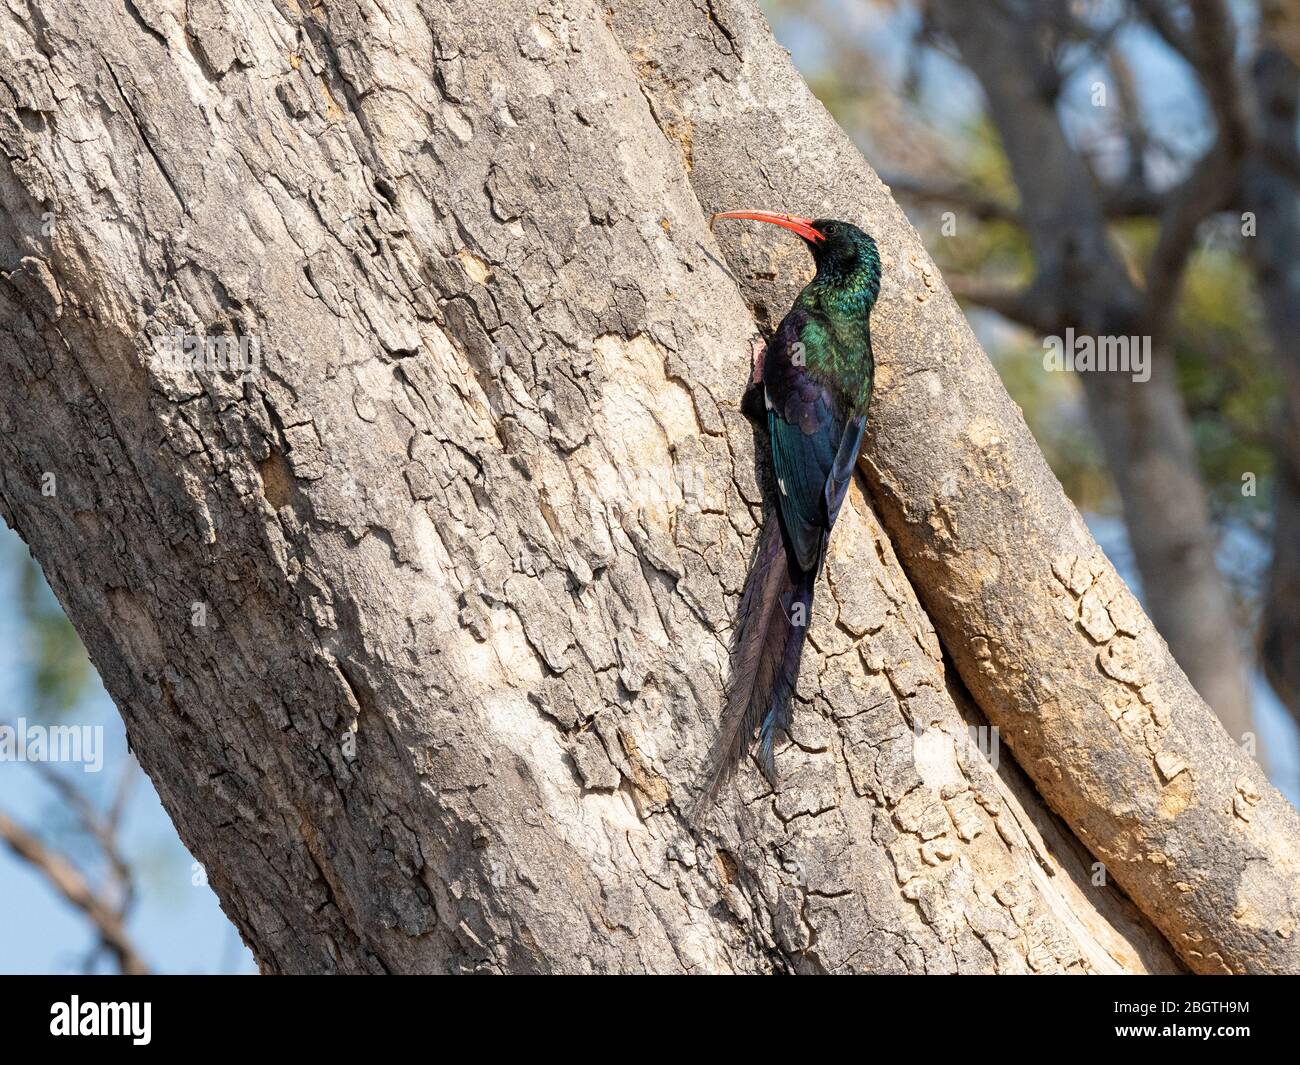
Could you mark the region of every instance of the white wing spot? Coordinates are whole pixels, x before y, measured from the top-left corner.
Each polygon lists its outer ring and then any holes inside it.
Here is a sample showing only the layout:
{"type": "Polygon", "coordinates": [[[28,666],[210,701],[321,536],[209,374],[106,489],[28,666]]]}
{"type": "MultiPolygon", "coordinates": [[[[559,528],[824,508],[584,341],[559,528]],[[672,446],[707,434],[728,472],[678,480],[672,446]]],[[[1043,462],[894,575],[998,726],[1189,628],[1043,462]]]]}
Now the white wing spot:
{"type": "Polygon", "coordinates": [[[783,496],[788,494],[785,484],[783,479],[778,479],[778,483],[780,491],[783,496]]]}

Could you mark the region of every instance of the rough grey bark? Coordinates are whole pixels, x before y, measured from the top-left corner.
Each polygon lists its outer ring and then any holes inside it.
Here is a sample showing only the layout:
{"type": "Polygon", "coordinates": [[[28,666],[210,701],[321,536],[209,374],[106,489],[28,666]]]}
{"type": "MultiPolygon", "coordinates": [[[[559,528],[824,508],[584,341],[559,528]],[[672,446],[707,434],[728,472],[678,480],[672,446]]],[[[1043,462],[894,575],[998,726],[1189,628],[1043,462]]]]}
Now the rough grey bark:
{"type": "MultiPolygon", "coordinates": [[[[703,773],[726,669],[726,638],[762,502],[752,434],[737,409],[754,320],[720,261],[674,140],[648,90],[644,56],[595,4],[499,4],[488,21],[468,2],[297,6],[139,2],[127,11],[105,1],[0,12],[9,49],[1,50],[0,435],[2,512],[32,546],[119,705],[140,763],[266,971],[1163,971],[1179,967],[1168,945],[1113,887],[1095,888],[1091,860],[1004,755],[997,773],[965,738],[972,709],[862,492],[845,508],[818,601],[793,738],[777,755],[784,786],[773,794],[748,765],[709,823],[692,830],[682,819],[703,773]],[[170,329],[259,338],[263,368],[252,376],[170,370],[151,356],[152,337],[170,329]]],[[[682,72],[717,55],[715,121],[767,73],[738,67],[717,17],[690,7],[678,27],[693,38],[682,72]]],[[[721,157],[748,174],[755,139],[721,157]]],[[[761,19],[746,28],[755,47],[776,52],[761,19]]],[[[1257,812],[1289,844],[1268,793],[1257,812]]],[[[806,94],[796,101],[814,124],[827,119],[806,94]]]]}
{"type": "MultiPolygon", "coordinates": [[[[647,86],[661,127],[681,143],[696,193],[707,210],[776,202],[782,209],[859,221],[881,241],[886,278],[872,324],[879,371],[864,460],[884,526],[963,681],[1049,801],[1195,970],[1206,972],[1300,971],[1300,941],[1293,935],[1300,907],[1300,820],[1252,760],[1237,747],[1196,692],[1068,502],[910,225],[879,180],[808,91],[751,6],[740,2],[711,7],[712,50],[694,47],[698,32],[683,4],[653,23],[648,2],[615,23],[647,86]]],[[[805,278],[797,250],[767,234],[729,231],[721,237],[744,291],[761,319],[772,320],[805,278]]]]}

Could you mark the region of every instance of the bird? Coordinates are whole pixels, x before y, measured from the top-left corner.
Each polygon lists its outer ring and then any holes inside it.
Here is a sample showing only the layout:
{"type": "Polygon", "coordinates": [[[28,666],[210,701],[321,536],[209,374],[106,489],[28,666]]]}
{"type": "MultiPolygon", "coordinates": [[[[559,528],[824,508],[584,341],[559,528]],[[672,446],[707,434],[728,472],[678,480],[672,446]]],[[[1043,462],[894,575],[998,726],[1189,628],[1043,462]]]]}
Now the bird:
{"type": "Polygon", "coordinates": [[[736,210],[713,214],[709,226],[725,218],[773,223],[801,237],[817,269],[765,345],[756,345],[753,370],[741,408],[767,431],[777,501],[766,513],[759,545],[744,585],[733,636],[732,663],[709,777],[695,809],[700,812],[737,768],[757,728],[759,764],[773,789],[777,787],[774,747],[780,733],[789,729],[792,699],[811,616],[814,587],[861,448],[873,386],[874,365],[869,322],[881,285],[881,262],[875,239],[854,224],[833,219],[814,219],[766,210],[736,210]]]}

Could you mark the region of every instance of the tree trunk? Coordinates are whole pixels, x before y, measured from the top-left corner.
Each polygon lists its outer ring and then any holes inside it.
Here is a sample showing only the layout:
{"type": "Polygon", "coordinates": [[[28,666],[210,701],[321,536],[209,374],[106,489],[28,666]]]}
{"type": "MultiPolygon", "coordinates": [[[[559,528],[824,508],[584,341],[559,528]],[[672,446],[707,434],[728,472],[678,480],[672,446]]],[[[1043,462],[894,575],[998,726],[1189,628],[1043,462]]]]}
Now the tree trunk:
{"type": "MultiPolygon", "coordinates": [[[[133,749],[265,971],[1171,971],[1185,963],[1250,971],[1293,964],[1272,926],[1296,911],[1272,878],[1292,876],[1300,831],[1277,793],[1239,762],[1069,509],[905,222],[787,64],[754,10],[499,3],[490,18],[466,1],[269,8],[240,1],[95,3],[0,12],[9,49],[1,50],[0,415],[3,514],[33,547],[122,712],[133,749]],[[928,617],[864,494],[856,488],[835,532],[775,793],[749,764],[703,825],[686,822],[716,728],[730,623],[763,505],[754,437],[737,409],[755,321],[709,237],[701,205],[755,190],[766,148],[753,124],[725,129],[747,107],[746,119],[808,125],[807,175],[844,158],[888,249],[889,297],[881,307],[882,399],[871,459],[886,517],[932,612],[928,617]],[[1110,685],[1073,613],[1103,586],[1158,689],[1123,683],[1185,720],[1169,728],[1183,784],[1157,789],[1150,755],[1117,719],[1085,763],[1062,762],[1071,727],[1098,728],[1082,705],[1110,685]],[[1024,511],[984,553],[963,534],[961,499],[982,500],[1001,475],[972,453],[946,408],[940,337],[972,378],[981,452],[1032,476],[999,506],[1024,511]],[[258,372],[194,372],[157,359],[155,339],[174,332],[256,339],[258,372]],[[965,682],[1067,819],[1082,788],[1094,798],[1072,834],[1003,752],[967,741],[982,719],[965,682]],[[905,459],[927,430],[972,464],[948,493],[905,459]],[[962,608],[978,565],[1015,556],[1025,578],[990,577],[987,625],[962,608]],[[1049,635],[1006,636],[1013,595],[1029,597],[1049,635]],[[1180,802],[1149,835],[1164,864],[1136,845],[1161,789],[1180,802]],[[680,113],[660,78],[693,79],[700,95],[680,113]],[[1174,868],[1192,884],[1191,903],[1163,909],[1174,868]],[[1109,863],[1145,915],[1103,878],[1083,844],[1109,863]],[[1027,712],[1027,691],[1057,693],[1038,728],[1027,712]],[[1225,778],[1245,790],[1239,819],[1222,809],[1225,778]],[[1122,841],[1110,820],[1117,788],[1128,793],[1122,841]],[[932,616],[961,672],[947,670],[932,616]],[[933,289],[932,318],[911,313],[933,289]]],[[[781,205],[815,203],[789,187],[781,205]]]]}

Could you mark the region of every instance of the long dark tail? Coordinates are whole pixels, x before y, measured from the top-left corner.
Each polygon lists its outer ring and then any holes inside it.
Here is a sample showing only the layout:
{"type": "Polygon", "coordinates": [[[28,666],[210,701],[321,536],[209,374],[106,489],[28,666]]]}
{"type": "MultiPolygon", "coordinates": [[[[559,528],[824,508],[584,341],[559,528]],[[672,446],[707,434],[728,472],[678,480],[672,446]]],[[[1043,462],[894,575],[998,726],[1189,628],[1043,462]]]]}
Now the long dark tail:
{"type": "Polygon", "coordinates": [[[757,727],[759,731],[761,764],[769,781],[775,784],[774,745],[780,731],[789,727],[791,697],[797,680],[804,642],[809,627],[816,571],[803,571],[789,561],[777,516],[772,513],[765,522],[760,544],[743,592],[733,643],[731,675],[708,783],[696,806],[697,812],[707,805],[737,767],[757,727]]]}

